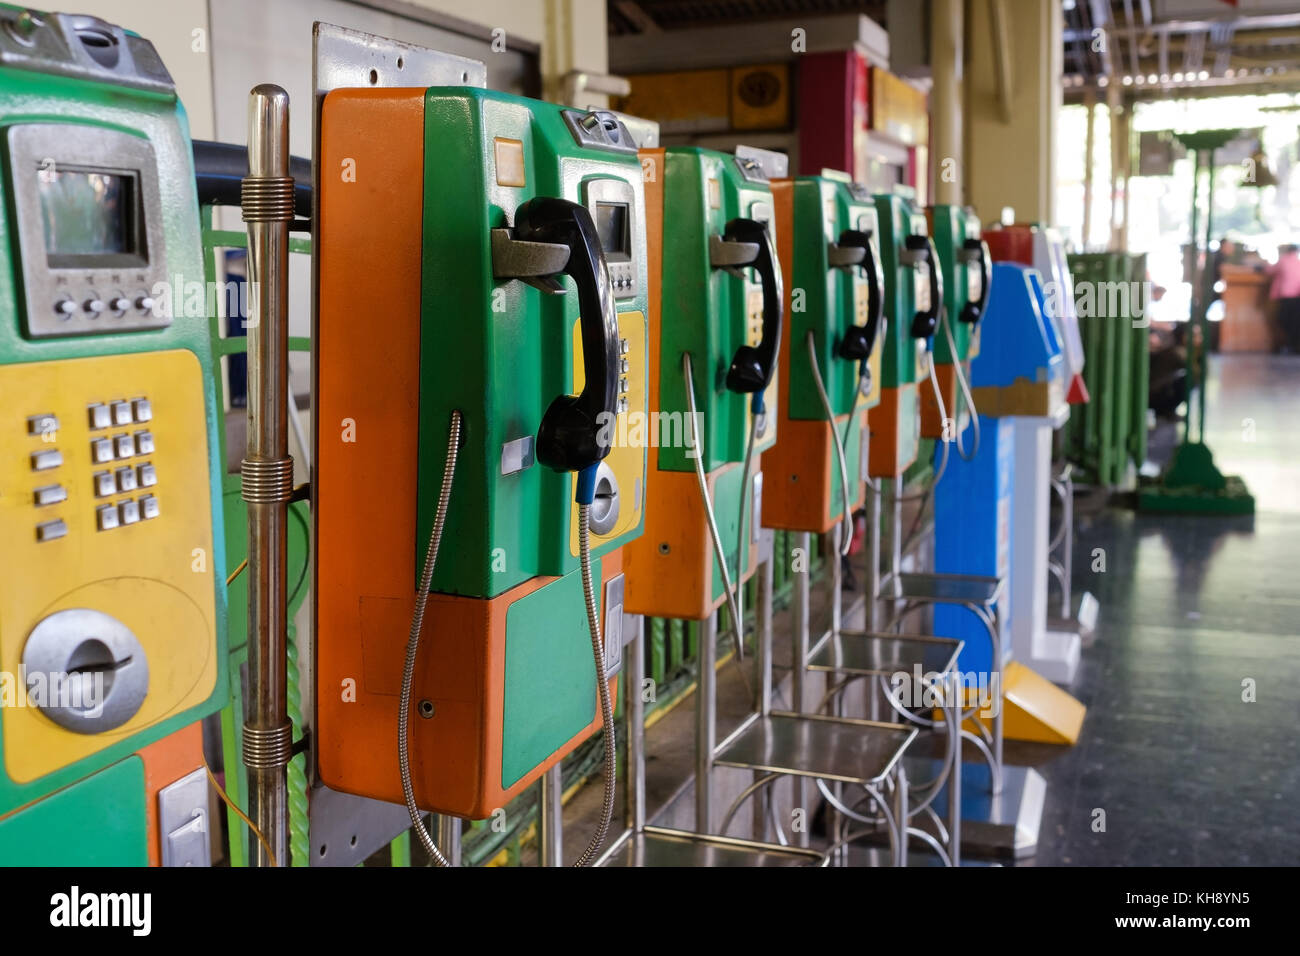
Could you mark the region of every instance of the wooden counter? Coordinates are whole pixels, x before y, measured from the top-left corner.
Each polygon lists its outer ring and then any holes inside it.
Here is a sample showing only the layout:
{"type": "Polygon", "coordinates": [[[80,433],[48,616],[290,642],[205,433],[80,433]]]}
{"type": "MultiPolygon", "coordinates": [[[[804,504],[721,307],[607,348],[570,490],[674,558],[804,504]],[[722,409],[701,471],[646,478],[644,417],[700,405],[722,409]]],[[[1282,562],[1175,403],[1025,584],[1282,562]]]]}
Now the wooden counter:
{"type": "Polygon", "coordinates": [[[1270,320],[1268,292],[1271,279],[1263,272],[1257,271],[1251,267],[1227,263],[1222,267],[1224,316],[1219,329],[1219,351],[1224,352],[1271,352],[1274,341],[1273,325],[1270,320]]]}

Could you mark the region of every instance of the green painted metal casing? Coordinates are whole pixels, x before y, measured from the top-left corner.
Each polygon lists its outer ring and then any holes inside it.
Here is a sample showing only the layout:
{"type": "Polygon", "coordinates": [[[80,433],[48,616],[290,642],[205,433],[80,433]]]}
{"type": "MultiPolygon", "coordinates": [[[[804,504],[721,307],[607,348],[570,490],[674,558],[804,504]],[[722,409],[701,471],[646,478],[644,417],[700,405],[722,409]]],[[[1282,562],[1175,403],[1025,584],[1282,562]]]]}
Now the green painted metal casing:
{"type": "MultiPolygon", "coordinates": [[[[745,269],[743,280],[710,265],[710,236],[720,236],[730,219],[747,218],[766,223],[772,230],[773,210],[770,186],[743,177],[732,155],[699,147],[671,147],[665,150],[663,259],[659,377],[660,413],[678,414],[684,423],[689,412],[680,357],[688,351],[691,355],[698,410],[703,416],[703,460],[705,472],[744,458],[750,423],[751,396],[727,390],[724,379],[737,347],[758,342],[761,334],[761,286],[753,269],[745,269]]],[[[693,472],[695,462],[686,455],[685,442],[661,444],[657,452],[660,469],[693,472]]],[[[765,433],[755,439],[755,455],[770,447],[776,439],[775,415],[767,415],[765,433]]],[[[775,371],[765,395],[767,408],[774,408],[778,385],[775,371]]],[[[715,502],[715,510],[727,512],[726,502],[715,502]]]]}
{"type": "Polygon", "coordinates": [[[148,862],[145,771],[142,759],[133,755],[75,783],[19,813],[0,820],[0,862],[6,865],[99,867],[146,866],[148,862]]]}
{"type": "MultiPolygon", "coordinates": [[[[978,325],[960,321],[961,312],[970,301],[978,302],[982,282],[979,265],[962,256],[963,243],[968,239],[979,240],[981,235],[980,221],[973,211],[957,205],[937,205],[932,208],[930,225],[943,270],[945,308],[956,351],[956,361],[967,361],[979,352],[978,325]]],[[[934,337],[933,350],[935,363],[942,365],[952,364],[955,359],[941,328],[934,337]]]]}
{"type": "MultiPolygon", "coordinates": [[[[830,250],[845,230],[853,229],[876,237],[878,230],[877,212],[871,200],[844,178],[823,175],[797,177],[793,187],[793,274],[787,280],[791,286],[789,379],[789,419],[824,421],[826,417],[808,358],[806,339],[810,330],[814,336],[818,363],[835,416],[849,414],[861,382],[860,363],[839,354],[844,331],[850,325],[866,325],[868,281],[863,267],[838,268],[829,264],[830,250]]],[[[856,407],[861,410],[879,402],[877,389],[871,402],[859,394],[856,407]]],[[[838,473],[832,479],[838,488],[838,473]]]]}
{"type": "MultiPolygon", "coordinates": [[[[565,121],[563,107],[492,91],[458,87],[429,89],[426,96],[421,355],[420,434],[417,533],[421,555],[432,523],[445,464],[447,424],[454,408],[463,414],[462,444],[443,541],[445,560],[439,561],[431,587],[436,591],[474,597],[493,597],[538,575],[564,575],[579,569],[573,531],[576,525],[575,474],[555,472],[535,462],[512,474],[503,474],[503,448],[509,443],[534,436],[553,398],[575,392],[575,327],[580,313],[572,280],[562,277],[566,295],[547,295],[517,279],[494,279],[491,229],[513,226],[517,207],[531,197],[559,197],[581,204],[591,183],[609,181],[630,187],[637,224],[645,222],[641,165],[634,150],[623,152],[580,146],[565,121]],[[523,185],[503,185],[493,173],[499,141],[522,144],[523,185]]],[[[645,356],[647,300],[644,225],[631,227],[637,262],[635,293],[617,298],[620,332],[640,328],[633,351],[645,356]],[[641,315],[639,326],[627,316],[641,315]]],[[[639,517],[635,525],[612,537],[593,537],[592,556],[604,555],[640,534],[643,524],[639,517]]],[[[625,506],[644,496],[645,460],[642,452],[639,471],[619,483],[625,506]]]]}
{"type": "MultiPolygon", "coordinates": [[[[188,120],[176,95],[0,64],[0,138],[7,137],[9,128],[22,124],[64,124],[117,130],[148,141],[157,159],[167,275],[186,283],[203,281],[199,218],[188,120]]],[[[13,168],[6,148],[0,182],[0,329],[0,365],[183,349],[194,353],[204,374],[204,426],[190,437],[209,448],[208,486],[192,492],[210,501],[214,553],[207,557],[208,568],[225,568],[220,482],[224,468],[215,452],[222,421],[213,390],[213,370],[206,318],[176,318],[163,329],[35,339],[26,334],[20,250],[14,224],[13,168]]],[[[0,771],[0,814],[63,788],[131,755],[134,751],[221,708],[227,697],[226,635],[226,590],[223,577],[214,573],[218,670],[215,688],[206,701],[125,738],[117,734],[101,751],[29,783],[19,784],[0,771]]],[[[103,786],[73,788],[67,792],[87,795],[84,803],[69,796],[60,811],[74,816],[91,809],[105,797],[103,786]]],[[[133,785],[115,790],[123,801],[133,800],[143,792],[133,785]]],[[[11,20],[22,9],[0,4],[0,19],[11,20]]],[[[144,40],[135,56],[157,56],[144,40]]],[[[20,418],[6,427],[22,427],[20,418]]]]}
{"type": "Polygon", "coordinates": [[[923,262],[910,266],[903,261],[904,244],[908,235],[927,235],[927,225],[924,213],[917,209],[908,198],[882,193],[874,197],[879,223],[879,245],[884,275],[885,315],[888,321],[882,361],[882,388],[893,388],[917,382],[924,373],[923,354],[926,349],[926,341],[912,338],[910,331],[914,317],[923,307],[928,295],[928,273],[923,262]]]}

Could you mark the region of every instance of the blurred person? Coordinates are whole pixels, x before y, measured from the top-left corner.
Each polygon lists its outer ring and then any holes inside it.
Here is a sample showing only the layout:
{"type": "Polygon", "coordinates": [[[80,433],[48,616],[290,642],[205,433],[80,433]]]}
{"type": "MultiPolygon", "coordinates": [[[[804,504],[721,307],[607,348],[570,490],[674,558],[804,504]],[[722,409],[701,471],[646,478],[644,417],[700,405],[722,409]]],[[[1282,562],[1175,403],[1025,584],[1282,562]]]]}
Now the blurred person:
{"type": "Polygon", "coordinates": [[[1285,244],[1278,247],[1278,261],[1266,271],[1271,280],[1269,293],[1270,303],[1280,337],[1275,335],[1274,352],[1279,352],[1283,343],[1292,354],[1300,354],[1300,249],[1294,244],[1285,244]]]}

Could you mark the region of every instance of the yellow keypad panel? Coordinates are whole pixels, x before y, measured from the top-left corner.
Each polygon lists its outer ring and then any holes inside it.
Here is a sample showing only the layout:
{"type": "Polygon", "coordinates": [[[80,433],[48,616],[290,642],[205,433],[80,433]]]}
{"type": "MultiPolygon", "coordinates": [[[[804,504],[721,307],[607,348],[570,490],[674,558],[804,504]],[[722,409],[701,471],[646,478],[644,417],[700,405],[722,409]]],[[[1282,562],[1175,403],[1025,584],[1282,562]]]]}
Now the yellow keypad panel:
{"type": "MultiPolygon", "coordinates": [[[[755,455],[772,447],[776,439],[776,416],[770,412],[777,408],[779,390],[778,371],[774,369],[768,386],[764,393],[764,405],[769,411],[764,422],[764,431],[762,435],[757,435],[755,443],[755,455]]],[[[762,341],[762,326],[764,297],[760,286],[747,289],[746,309],[747,313],[746,343],[755,347],[762,341]]],[[[746,400],[746,435],[752,426],[753,411],[750,403],[746,400]]]]}
{"type": "MultiPolygon", "coordinates": [[[[211,488],[202,369],[192,352],[177,350],[0,366],[0,429],[9,433],[0,444],[0,590],[0,666],[25,691],[32,685],[23,665],[25,646],[40,623],[64,610],[88,609],[99,615],[62,615],[54,621],[116,619],[133,639],[149,670],[147,692],[128,721],[96,733],[92,718],[74,732],[47,717],[32,694],[1,710],[5,771],[12,780],[29,783],[210,698],[218,676],[211,488]]],[[[96,668],[97,634],[67,633],[68,673],[96,668]]],[[[112,667],[102,667],[108,699],[112,703],[112,667]]]]}
{"type": "MultiPolygon", "coordinates": [[[[623,535],[640,524],[644,495],[645,466],[650,427],[647,411],[648,399],[646,384],[646,322],[643,312],[620,312],[617,317],[620,337],[619,344],[618,391],[613,446],[604,461],[613,472],[618,485],[619,511],[613,528],[604,534],[593,534],[593,547],[609,539],[623,535]]],[[[585,381],[581,342],[580,319],[573,327],[573,344],[574,392],[580,394],[585,381]]],[[[578,512],[576,503],[571,504],[570,553],[578,556],[578,512]]],[[[572,479],[572,491],[576,493],[576,472],[572,479]]]]}

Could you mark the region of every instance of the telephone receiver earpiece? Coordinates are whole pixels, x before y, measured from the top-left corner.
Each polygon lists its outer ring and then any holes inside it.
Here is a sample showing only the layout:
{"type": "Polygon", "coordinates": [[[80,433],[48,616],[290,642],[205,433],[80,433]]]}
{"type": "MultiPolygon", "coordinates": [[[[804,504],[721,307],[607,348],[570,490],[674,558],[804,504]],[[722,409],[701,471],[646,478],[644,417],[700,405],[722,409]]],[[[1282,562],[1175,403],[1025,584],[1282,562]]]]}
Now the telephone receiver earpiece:
{"type": "Polygon", "coordinates": [[[760,393],[768,387],[775,369],[777,353],[782,331],[784,301],[783,280],[777,261],[770,233],[764,224],[754,219],[737,218],[729,221],[724,230],[721,243],[715,245],[721,249],[747,244],[745,249],[753,248],[753,255],[743,263],[733,262],[724,265],[715,254],[713,261],[715,266],[730,270],[742,265],[753,267],[759,274],[763,298],[761,339],[756,346],[742,345],[736,349],[726,375],[725,384],[729,390],[741,393],[760,393]]]}
{"type": "Polygon", "coordinates": [[[978,302],[967,302],[958,317],[960,321],[970,324],[977,323],[982,316],[987,305],[991,284],[991,253],[987,242],[981,239],[968,238],[964,241],[963,248],[968,257],[968,261],[978,259],[981,276],[981,291],[978,302]]]}
{"type": "Polygon", "coordinates": [[[864,251],[859,263],[867,273],[868,285],[868,317],[865,326],[850,322],[840,344],[840,355],[848,360],[863,361],[870,356],[879,330],[883,309],[884,296],[881,286],[882,267],[877,247],[871,240],[871,233],[859,230],[845,230],[840,234],[837,244],[840,248],[858,248],[864,251]]]}
{"type": "Polygon", "coordinates": [[[568,261],[554,274],[571,276],[578,293],[584,375],[584,385],[579,395],[557,395],[544,414],[537,434],[537,461],[558,472],[579,471],[597,464],[609,454],[612,428],[607,427],[617,413],[619,336],[613,291],[605,258],[590,212],[583,206],[562,198],[536,197],[523,203],[517,210],[513,239],[523,242],[547,243],[569,247],[568,261]]]}

